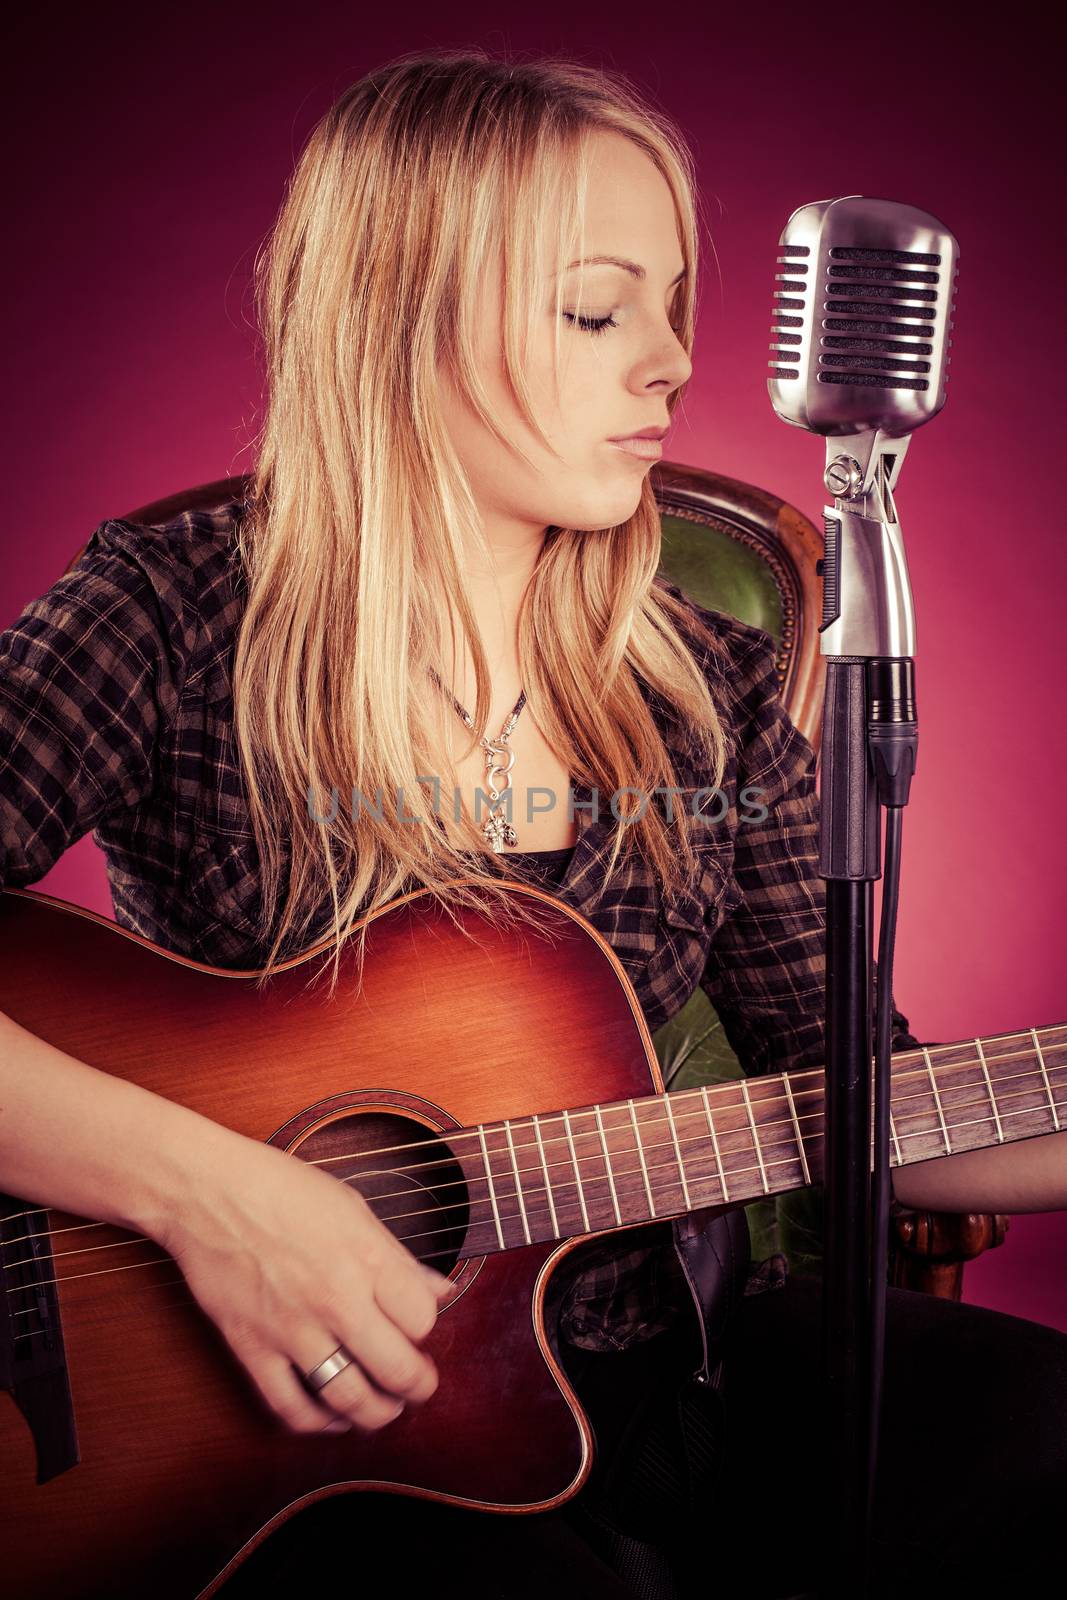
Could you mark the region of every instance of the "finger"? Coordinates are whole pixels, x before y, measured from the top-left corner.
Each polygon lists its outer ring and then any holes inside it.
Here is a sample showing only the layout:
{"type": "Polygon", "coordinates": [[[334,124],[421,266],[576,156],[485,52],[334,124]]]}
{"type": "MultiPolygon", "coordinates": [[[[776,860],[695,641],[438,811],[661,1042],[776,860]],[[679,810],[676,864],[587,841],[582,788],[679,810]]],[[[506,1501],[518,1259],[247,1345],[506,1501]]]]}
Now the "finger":
{"type": "Polygon", "coordinates": [[[442,1292],[451,1289],[451,1283],[447,1276],[438,1271],[431,1260],[421,1260],[412,1250],[388,1230],[384,1228],[389,1244],[393,1247],[390,1254],[397,1262],[401,1263],[410,1271],[429,1282],[442,1292]]]}
{"type": "Polygon", "coordinates": [[[374,1296],[379,1307],[388,1320],[392,1321],[410,1340],[420,1343],[428,1337],[436,1323],[439,1309],[439,1298],[425,1275],[414,1276],[399,1264],[391,1262],[382,1268],[374,1281],[374,1296]]]}
{"type": "Polygon", "coordinates": [[[349,1191],[358,1202],[371,1226],[376,1246],[384,1253],[378,1258],[390,1260],[430,1283],[440,1298],[452,1293],[452,1284],[447,1275],[437,1270],[430,1260],[422,1260],[389,1229],[377,1216],[372,1207],[358,1189],[350,1187],[349,1191]]]}
{"type": "MultiPolygon", "coordinates": [[[[383,1393],[367,1376],[359,1359],[354,1359],[317,1391],[318,1403],[329,1407],[331,1415],[345,1417],[361,1431],[372,1432],[395,1420],[405,1408],[403,1399],[393,1394],[383,1393]]],[[[294,1364],[305,1376],[342,1345],[343,1341],[335,1338],[324,1356],[323,1351],[331,1338],[327,1333],[308,1334],[297,1342],[298,1356],[293,1356],[294,1364]]],[[[341,1353],[354,1354],[348,1344],[341,1353]]]]}
{"type": "Polygon", "coordinates": [[[336,1412],[311,1397],[302,1386],[290,1362],[279,1354],[246,1363],[247,1370],[264,1401],[282,1422],[293,1431],[303,1433],[321,1432],[339,1420],[336,1412]]]}
{"type": "Polygon", "coordinates": [[[455,1286],[452,1279],[440,1272],[430,1267],[424,1263],[420,1263],[421,1270],[429,1282],[439,1300],[444,1300],[450,1297],[453,1292],[455,1286]]]}
{"type": "Polygon", "coordinates": [[[386,1394],[413,1404],[421,1404],[437,1390],[438,1377],[435,1365],[382,1310],[376,1300],[369,1300],[356,1308],[347,1323],[342,1323],[341,1342],[358,1357],[359,1365],[374,1385],[386,1394]]]}

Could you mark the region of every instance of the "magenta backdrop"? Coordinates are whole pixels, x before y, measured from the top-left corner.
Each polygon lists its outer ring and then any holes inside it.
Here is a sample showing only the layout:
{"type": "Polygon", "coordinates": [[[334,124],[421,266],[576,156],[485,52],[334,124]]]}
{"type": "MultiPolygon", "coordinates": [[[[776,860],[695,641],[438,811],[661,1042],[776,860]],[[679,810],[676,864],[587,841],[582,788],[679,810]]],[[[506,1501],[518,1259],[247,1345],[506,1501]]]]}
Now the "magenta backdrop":
{"type": "MultiPolygon", "coordinates": [[[[1065,1016],[1063,952],[1067,941],[1061,619],[1067,563],[1050,466],[1060,455],[1057,381],[1045,351],[1063,273],[1051,198],[1061,189],[1050,51],[1015,6],[1009,31],[984,35],[973,8],[864,22],[855,7],[832,33],[791,6],[577,9],[545,0],[533,21],[500,27],[498,5],[409,8],[397,24],[316,0],[286,8],[193,2],[166,18],[143,6],[98,6],[19,25],[10,42],[8,183],[14,190],[14,228],[5,254],[11,511],[3,548],[0,627],[52,583],[98,522],[171,491],[247,469],[260,391],[251,327],[250,268],[304,137],[346,84],[400,52],[423,47],[479,44],[493,51],[560,52],[626,72],[679,122],[691,141],[719,262],[709,259],[692,382],[670,455],[767,486],[820,522],[822,443],[776,420],[764,388],[775,240],[790,211],[803,202],[854,191],[930,209],[960,239],[961,261],[950,401],[933,425],[915,436],[897,493],[917,604],[921,751],[906,828],[895,994],[920,1038],[944,1040],[1055,1023],[1065,1016]]],[[[1067,1329],[1067,1213],[1013,1218],[1007,1243],[966,1270],[966,1298],[1067,1329]]],[[[52,894],[111,913],[99,852],[83,839],[42,882],[52,894]]]]}

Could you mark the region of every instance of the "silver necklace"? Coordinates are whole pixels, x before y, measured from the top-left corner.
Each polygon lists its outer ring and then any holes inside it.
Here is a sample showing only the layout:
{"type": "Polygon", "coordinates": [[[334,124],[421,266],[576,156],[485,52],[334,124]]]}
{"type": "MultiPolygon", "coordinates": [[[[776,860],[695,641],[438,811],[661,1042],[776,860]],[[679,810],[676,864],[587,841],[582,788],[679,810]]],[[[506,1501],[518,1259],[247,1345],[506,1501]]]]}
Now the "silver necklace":
{"type": "MultiPolygon", "coordinates": [[[[526,701],[526,690],[522,690],[497,739],[492,741],[483,736],[478,740],[485,753],[486,782],[490,797],[490,809],[481,830],[496,853],[503,853],[505,847],[515,847],[519,841],[512,823],[508,821],[501,805],[501,797],[511,785],[510,773],[515,758],[508,741],[526,701]]],[[[455,696],[450,695],[456,710],[469,730],[476,731],[471,717],[455,696]]],[[[433,677],[443,689],[442,681],[434,669],[430,669],[433,677]]]]}

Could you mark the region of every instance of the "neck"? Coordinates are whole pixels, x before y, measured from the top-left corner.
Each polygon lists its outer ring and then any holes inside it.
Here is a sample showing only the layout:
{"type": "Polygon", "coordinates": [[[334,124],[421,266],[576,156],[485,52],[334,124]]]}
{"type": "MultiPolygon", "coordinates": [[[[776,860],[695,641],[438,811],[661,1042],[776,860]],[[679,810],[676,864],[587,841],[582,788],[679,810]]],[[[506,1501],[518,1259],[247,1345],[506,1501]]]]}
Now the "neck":
{"type": "Polygon", "coordinates": [[[546,527],[499,516],[486,518],[483,524],[485,549],[477,547],[468,536],[461,562],[461,575],[491,660],[499,653],[516,653],[516,623],[521,603],[541,553],[547,531],[546,527]]]}
{"type": "MultiPolygon", "coordinates": [[[[823,1177],[824,1071],[820,1068],[478,1126],[449,1137],[471,1184],[471,1220],[462,1255],[468,1257],[677,1216],[704,1207],[733,1204],[810,1185],[823,1177]]],[[[896,1054],[892,1061],[890,1163],[896,1166],[1054,1132],[1067,1127],[1067,1023],[896,1054]]]]}
{"type": "Polygon", "coordinates": [[[470,539],[466,539],[461,567],[464,578],[473,591],[483,591],[494,596],[514,597],[516,605],[530,578],[541,552],[548,529],[544,526],[499,515],[483,518],[484,550],[470,539]]]}

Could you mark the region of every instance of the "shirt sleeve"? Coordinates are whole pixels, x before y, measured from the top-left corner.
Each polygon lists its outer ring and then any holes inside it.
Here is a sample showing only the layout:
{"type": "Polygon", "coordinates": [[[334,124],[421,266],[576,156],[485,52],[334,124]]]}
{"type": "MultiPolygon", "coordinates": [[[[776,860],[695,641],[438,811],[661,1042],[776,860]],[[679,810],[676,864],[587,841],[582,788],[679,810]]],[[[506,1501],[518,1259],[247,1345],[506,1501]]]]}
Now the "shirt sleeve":
{"type": "Polygon", "coordinates": [[[118,808],[134,807],[151,793],[157,778],[157,754],[161,731],[175,713],[183,667],[174,618],[167,615],[167,603],[136,558],[132,525],[102,524],[74,566],[0,634],[0,887],[29,885],[44,875],[70,845],[118,808]]]}

